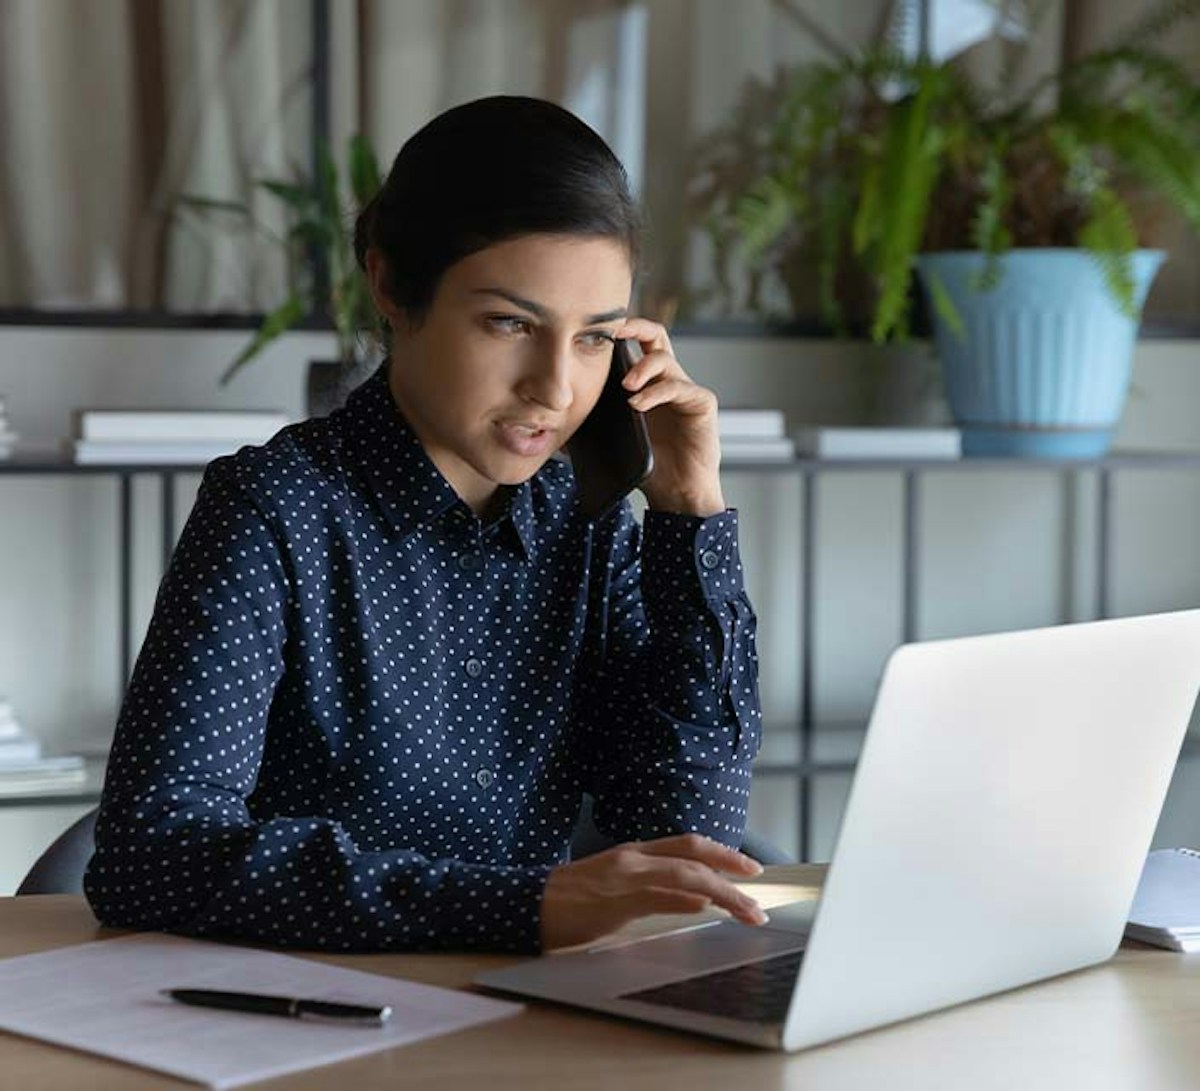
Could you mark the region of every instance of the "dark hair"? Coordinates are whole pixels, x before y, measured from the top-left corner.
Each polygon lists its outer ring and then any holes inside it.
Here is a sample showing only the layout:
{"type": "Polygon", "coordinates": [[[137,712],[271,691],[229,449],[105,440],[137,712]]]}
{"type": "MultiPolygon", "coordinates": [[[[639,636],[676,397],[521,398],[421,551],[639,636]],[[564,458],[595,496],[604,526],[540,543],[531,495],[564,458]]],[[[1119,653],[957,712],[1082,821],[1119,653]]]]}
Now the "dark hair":
{"type": "Polygon", "coordinates": [[[387,264],[389,298],[419,325],[433,300],[444,272],[463,258],[496,243],[522,235],[544,233],[617,239],[626,246],[632,267],[636,272],[640,249],[640,216],[629,191],[626,170],[604,140],[578,117],[554,103],[530,97],[491,96],[450,109],[426,124],[401,147],[381,188],[356,219],[354,239],[356,258],[364,270],[367,248],[378,248],[387,264]]]}

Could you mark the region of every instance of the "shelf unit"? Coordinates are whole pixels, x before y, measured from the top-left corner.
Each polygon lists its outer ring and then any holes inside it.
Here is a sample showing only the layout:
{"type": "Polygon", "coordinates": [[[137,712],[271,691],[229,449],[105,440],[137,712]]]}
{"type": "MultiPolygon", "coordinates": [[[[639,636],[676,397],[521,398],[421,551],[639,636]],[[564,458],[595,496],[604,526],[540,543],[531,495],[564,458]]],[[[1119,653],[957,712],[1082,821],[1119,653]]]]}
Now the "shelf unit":
{"type": "MultiPolygon", "coordinates": [[[[1147,470],[1200,468],[1200,452],[1125,452],[1090,460],[972,458],[956,459],[796,459],[785,461],[735,461],[724,464],[721,471],[728,476],[783,475],[800,477],[800,633],[802,644],[799,687],[799,718],[783,759],[766,750],[754,767],[756,777],[794,777],[798,792],[797,843],[802,859],[810,855],[813,820],[813,779],[822,774],[853,771],[855,760],[821,760],[813,750],[820,727],[814,720],[814,599],[819,563],[815,550],[820,478],[830,474],[888,472],[901,475],[902,493],[901,530],[901,641],[919,640],[916,610],[921,588],[918,562],[921,540],[919,513],[922,483],[927,474],[1034,471],[1066,475],[1076,482],[1086,473],[1097,479],[1095,604],[1098,619],[1111,616],[1114,551],[1113,498],[1116,475],[1147,470]]],[[[131,556],[134,513],[133,481],[138,477],[154,477],[160,481],[161,558],[164,571],[175,542],[175,478],[202,473],[204,465],[114,464],[79,465],[64,459],[25,459],[18,457],[0,463],[0,475],[103,476],[116,480],[118,503],[119,686],[122,692],[131,672],[133,570],[131,556]]],[[[102,773],[69,796],[40,794],[34,799],[0,797],[0,807],[29,802],[86,802],[98,798],[102,773]]],[[[1199,749],[1189,744],[1185,752],[1193,756],[1199,749]]]]}
{"type": "Polygon", "coordinates": [[[60,806],[78,804],[92,804],[99,801],[104,779],[106,760],[99,757],[89,757],[84,760],[84,780],[59,787],[34,790],[15,791],[0,795],[0,808],[40,806],[60,806]]]}
{"type": "Polygon", "coordinates": [[[114,479],[117,485],[118,513],[117,536],[119,635],[118,659],[119,681],[118,692],[123,692],[131,673],[132,661],[131,643],[132,639],[133,583],[132,547],[134,511],[133,482],[139,476],[157,477],[160,483],[161,563],[164,573],[173,549],[176,535],[175,512],[175,479],[182,474],[196,475],[203,472],[205,464],[141,464],[117,463],[77,464],[65,458],[23,458],[19,454],[10,459],[0,461],[0,480],[6,476],[107,477],[114,479]]]}
{"type": "MultiPolygon", "coordinates": [[[[723,464],[722,472],[729,475],[756,474],[800,475],[801,483],[800,524],[800,632],[801,638],[799,715],[790,757],[780,760],[767,749],[753,767],[755,777],[793,777],[798,789],[797,844],[801,860],[811,858],[815,778],[823,774],[852,772],[857,762],[851,759],[827,760],[817,758],[814,748],[821,725],[816,722],[814,677],[815,615],[813,608],[818,568],[816,545],[819,481],[823,475],[884,471],[900,475],[902,488],[901,529],[901,643],[919,640],[917,609],[921,588],[918,562],[921,540],[919,512],[923,479],[929,473],[1042,472],[1068,476],[1075,484],[1086,474],[1095,476],[1098,485],[1095,534],[1095,615],[1098,620],[1111,617],[1114,558],[1114,479],[1118,472],[1200,468],[1200,452],[1146,452],[1118,453],[1089,460],[988,458],[930,459],[796,459],[788,461],[740,461],[723,464]]],[[[1189,741],[1184,753],[1190,757],[1198,751],[1189,741]]]]}

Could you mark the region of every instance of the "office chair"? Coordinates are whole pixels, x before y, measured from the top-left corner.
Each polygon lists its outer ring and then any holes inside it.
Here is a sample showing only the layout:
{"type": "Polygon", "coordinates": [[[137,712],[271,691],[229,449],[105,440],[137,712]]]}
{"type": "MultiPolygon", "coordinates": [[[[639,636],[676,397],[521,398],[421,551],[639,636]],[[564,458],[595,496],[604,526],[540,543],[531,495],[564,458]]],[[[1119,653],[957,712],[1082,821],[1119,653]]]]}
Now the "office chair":
{"type": "MultiPolygon", "coordinates": [[[[82,893],[84,870],[94,850],[94,832],[98,809],[92,809],[71,825],[44,851],[20,884],[16,895],[82,893]]],[[[613,846],[614,842],[599,831],[592,820],[592,799],[585,794],[570,846],[570,859],[579,859],[613,846]]],[[[741,850],[764,865],[794,863],[788,855],[765,839],[747,831],[741,850]]]]}
{"type": "Polygon", "coordinates": [[[98,810],[93,808],[78,819],[61,834],[55,840],[41,855],[24,878],[16,892],[18,896],[30,894],[81,893],[84,870],[94,850],[94,831],[98,810]]]}

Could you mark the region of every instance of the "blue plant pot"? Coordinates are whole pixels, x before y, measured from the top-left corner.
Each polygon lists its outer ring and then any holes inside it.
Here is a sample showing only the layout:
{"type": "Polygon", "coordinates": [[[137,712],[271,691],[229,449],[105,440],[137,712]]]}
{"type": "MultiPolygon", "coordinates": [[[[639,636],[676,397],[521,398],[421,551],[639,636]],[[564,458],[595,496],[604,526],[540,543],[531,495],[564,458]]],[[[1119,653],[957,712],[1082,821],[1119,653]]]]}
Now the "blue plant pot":
{"type": "MultiPolygon", "coordinates": [[[[1063,249],[1014,250],[1000,259],[1003,275],[996,287],[981,292],[975,285],[987,262],[980,252],[939,252],[919,256],[917,266],[931,312],[949,406],[962,434],[964,455],[1083,459],[1103,456],[1109,449],[1127,397],[1138,322],[1120,311],[1095,260],[1083,250],[1063,249]],[[965,328],[960,336],[937,315],[929,285],[935,276],[960,313],[965,328]]],[[[1164,255],[1162,251],[1139,250],[1131,257],[1138,314],[1164,255]]]]}

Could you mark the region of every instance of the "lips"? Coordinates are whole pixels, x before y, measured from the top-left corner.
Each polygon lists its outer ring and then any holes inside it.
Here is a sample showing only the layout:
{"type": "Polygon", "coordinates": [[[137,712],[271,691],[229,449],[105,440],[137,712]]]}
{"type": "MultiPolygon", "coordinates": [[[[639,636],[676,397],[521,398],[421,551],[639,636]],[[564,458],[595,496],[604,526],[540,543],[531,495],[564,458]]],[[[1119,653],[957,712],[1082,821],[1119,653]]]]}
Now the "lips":
{"type": "Polygon", "coordinates": [[[496,425],[500,442],[509,451],[522,457],[536,457],[548,454],[553,450],[556,442],[557,430],[540,422],[508,421],[501,421],[496,425]]]}

